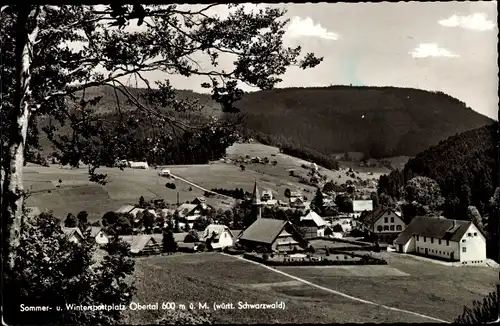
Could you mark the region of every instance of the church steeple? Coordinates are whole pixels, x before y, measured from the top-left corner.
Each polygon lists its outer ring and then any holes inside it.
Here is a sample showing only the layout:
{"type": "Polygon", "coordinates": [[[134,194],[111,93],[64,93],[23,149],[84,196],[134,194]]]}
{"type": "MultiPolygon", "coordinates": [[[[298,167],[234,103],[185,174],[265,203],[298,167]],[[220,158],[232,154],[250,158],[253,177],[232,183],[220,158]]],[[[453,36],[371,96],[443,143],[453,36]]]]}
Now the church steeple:
{"type": "Polygon", "coordinates": [[[256,215],[256,218],[261,218],[262,214],[262,205],[259,192],[258,190],[256,181],[255,180],[254,187],[252,197],[252,210],[254,215],[256,215]]]}

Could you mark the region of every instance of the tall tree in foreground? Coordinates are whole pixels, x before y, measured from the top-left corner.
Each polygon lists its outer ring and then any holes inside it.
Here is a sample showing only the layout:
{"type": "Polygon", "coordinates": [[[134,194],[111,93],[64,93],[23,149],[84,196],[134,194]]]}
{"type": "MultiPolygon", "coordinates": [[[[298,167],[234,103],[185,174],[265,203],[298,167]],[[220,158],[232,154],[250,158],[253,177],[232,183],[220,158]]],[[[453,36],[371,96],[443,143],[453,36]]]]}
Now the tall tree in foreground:
{"type": "MultiPolygon", "coordinates": [[[[262,89],[271,89],[280,81],[280,77],[291,65],[305,69],[316,66],[322,61],[310,53],[300,59],[301,48],[288,48],[283,45],[284,25],[283,10],[270,8],[249,12],[240,6],[228,5],[231,9],[226,18],[209,14],[210,9],[217,5],[207,5],[198,9],[179,7],[175,5],[154,5],[66,6],[18,4],[0,7],[2,26],[0,37],[2,41],[2,114],[6,114],[0,126],[2,137],[1,167],[2,229],[4,237],[3,255],[10,269],[14,269],[16,249],[19,245],[23,219],[22,209],[24,197],[22,168],[26,149],[37,144],[37,120],[41,117],[50,117],[61,124],[69,123],[72,131],[71,135],[57,135],[55,124],[43,129],[59,151],[61,163],[76,166],[81,162],[89,166],[90,181],[105,183],[107,176],[95,172],[98,167],[120,159],[120,154],[136,144],[120,134],[129,128],[133,121],[118,120],[113,123],[115,133],[109,138],[109,128],[92,107],[99,103],[100,97],[87,97],[85,91],[94,86],[106,85],[125,97],[141,113],[148,116],[154,126],[163,126],[161,140],[153,143],[153,149],[167,141],[177,141],[179,131],[186,135],[197,134],[202,126],[189,125],[175,118],[173,113],[203,108],[192,100],[179,100],[168,79],[157,84],[154,90],[142,74],[149,71],[160,71],[168,75],[201,76],[207,79],[201,86],[211,89],[213,98],[219,102],[224,112],[235,112],[234,103],[243,96],[238,81],[262,89]],[[131,76],[146,83],[148,91],[142,94],[133,94],[122,82],[131,76]],[[231,56],[235,65],[230,69],[219,68],[220,56],[231,56]],[[132,21],[141,27],[133,29],[126,27],[132,21]],[[211,63],[203,69],[200,62],[211,63]]],[[[208,124],[208,132],[216,133],[223,125],[215,119],[208,124]]],[[[120,104],[117,100],[116,112],[121,116],[120,104]]]]}

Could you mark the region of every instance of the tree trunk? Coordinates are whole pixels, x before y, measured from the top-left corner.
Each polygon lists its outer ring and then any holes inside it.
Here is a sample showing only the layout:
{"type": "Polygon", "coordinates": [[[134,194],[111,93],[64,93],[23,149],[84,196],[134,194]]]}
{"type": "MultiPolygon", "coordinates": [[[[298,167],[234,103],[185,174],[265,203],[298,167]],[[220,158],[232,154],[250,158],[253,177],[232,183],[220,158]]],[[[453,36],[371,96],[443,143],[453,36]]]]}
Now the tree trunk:
{"type": "Polygon", "coordinates": [[[5,232],[4,247],[8,254],[7,261],[10,270],[14,268],[16,255],[15,250],[19,245],[23,216],[22,212],[24,199],[23,176],[24,155],[30,112],[30,81],[31,77],[30,68],[32,60],[32,49],[34,41],[38,34],[38,27],[36,23],[32,31],[28,31],[28,23],[32,18],[36,21],[39,11],[39,6],[20,6],[17,13],[16,58],[16,94],[14,108],[9,115],[10,124],[9,139],[9,146],[5,163],[3,167],[2,200],[2,219],[5,232]]]}

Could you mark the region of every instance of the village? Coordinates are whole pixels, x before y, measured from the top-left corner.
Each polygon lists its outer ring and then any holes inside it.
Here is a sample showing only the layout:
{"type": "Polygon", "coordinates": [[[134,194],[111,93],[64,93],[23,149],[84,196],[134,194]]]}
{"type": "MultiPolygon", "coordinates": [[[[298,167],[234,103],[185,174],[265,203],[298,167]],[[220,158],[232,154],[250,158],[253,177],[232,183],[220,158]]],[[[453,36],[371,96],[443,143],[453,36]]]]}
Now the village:
{"type": "MultiPolygon", "coordinates": [[[[417,216],[407,225],[400,209],[381,205],[370,199],[370,187],[356,189],[361,183],[330,187],[327,179],[319,170],[315,162],[302,167],[309,171],[310,182],[317,187],[317,191],[310,200],[299,190],[285,190],[286,201],[276,199],[276,195],[271,189],[260,189],[256,181],[251,192],[240,189],[225,192],[237,198],[232,208],[224,210],[207,204],[207,198],[217,193],[209,192],[183,203],[168,204],[161,198],[146,201],[141,197],[136,204],[124,205],[103,215],[102,220],[81,227],[74,216],[68,216],[63,227],[65,234],[75,242],[82,241],[87,236],[92,238],[98,246],[104,247],[114,236],[130,244],[130,253],[135,256],[156,255],[170,255],[177,251],[186,252],[217,251],[239,255],[268,264],[383,264],[384,260],[372,254],[381,251],[414,255],[449,264],[482,265],[486,264],[486,247],[485,238],[473,222],[453,220],[434,216],[417,216]]],[[[128,168],[148,169],[147,163],[128,162],[128,168]]],[[[160,169],[158,177],[174,178],[169,169],[160,169]]],[[[255,163],[269,164],[258,158],[246,159],[255,163]]],[[[347,174],[354,174],[350,168],[347,174]]],[[[244,159],[235,163],[243,163],[244,159]]]]}

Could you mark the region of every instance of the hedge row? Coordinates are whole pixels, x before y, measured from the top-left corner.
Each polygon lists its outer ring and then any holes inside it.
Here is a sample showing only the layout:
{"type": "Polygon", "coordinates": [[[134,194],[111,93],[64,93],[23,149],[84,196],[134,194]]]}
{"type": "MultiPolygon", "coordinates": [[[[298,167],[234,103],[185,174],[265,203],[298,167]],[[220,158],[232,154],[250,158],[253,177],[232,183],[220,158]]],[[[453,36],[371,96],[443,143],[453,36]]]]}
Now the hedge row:
{"type": "Polygon", "coordinates": [[[243,257],[246,259],[261,263],[265,265],[272,266],[320,266],[343,265],[385,265],[388,263],[384,260],[363,256],[361,260],[354,261],[334,260],[325,259],[318,261],[313,261],[309,260],[303,261],[280,261],[266,260],[260,257],[248,254],[244,254],[243,257]]]}

